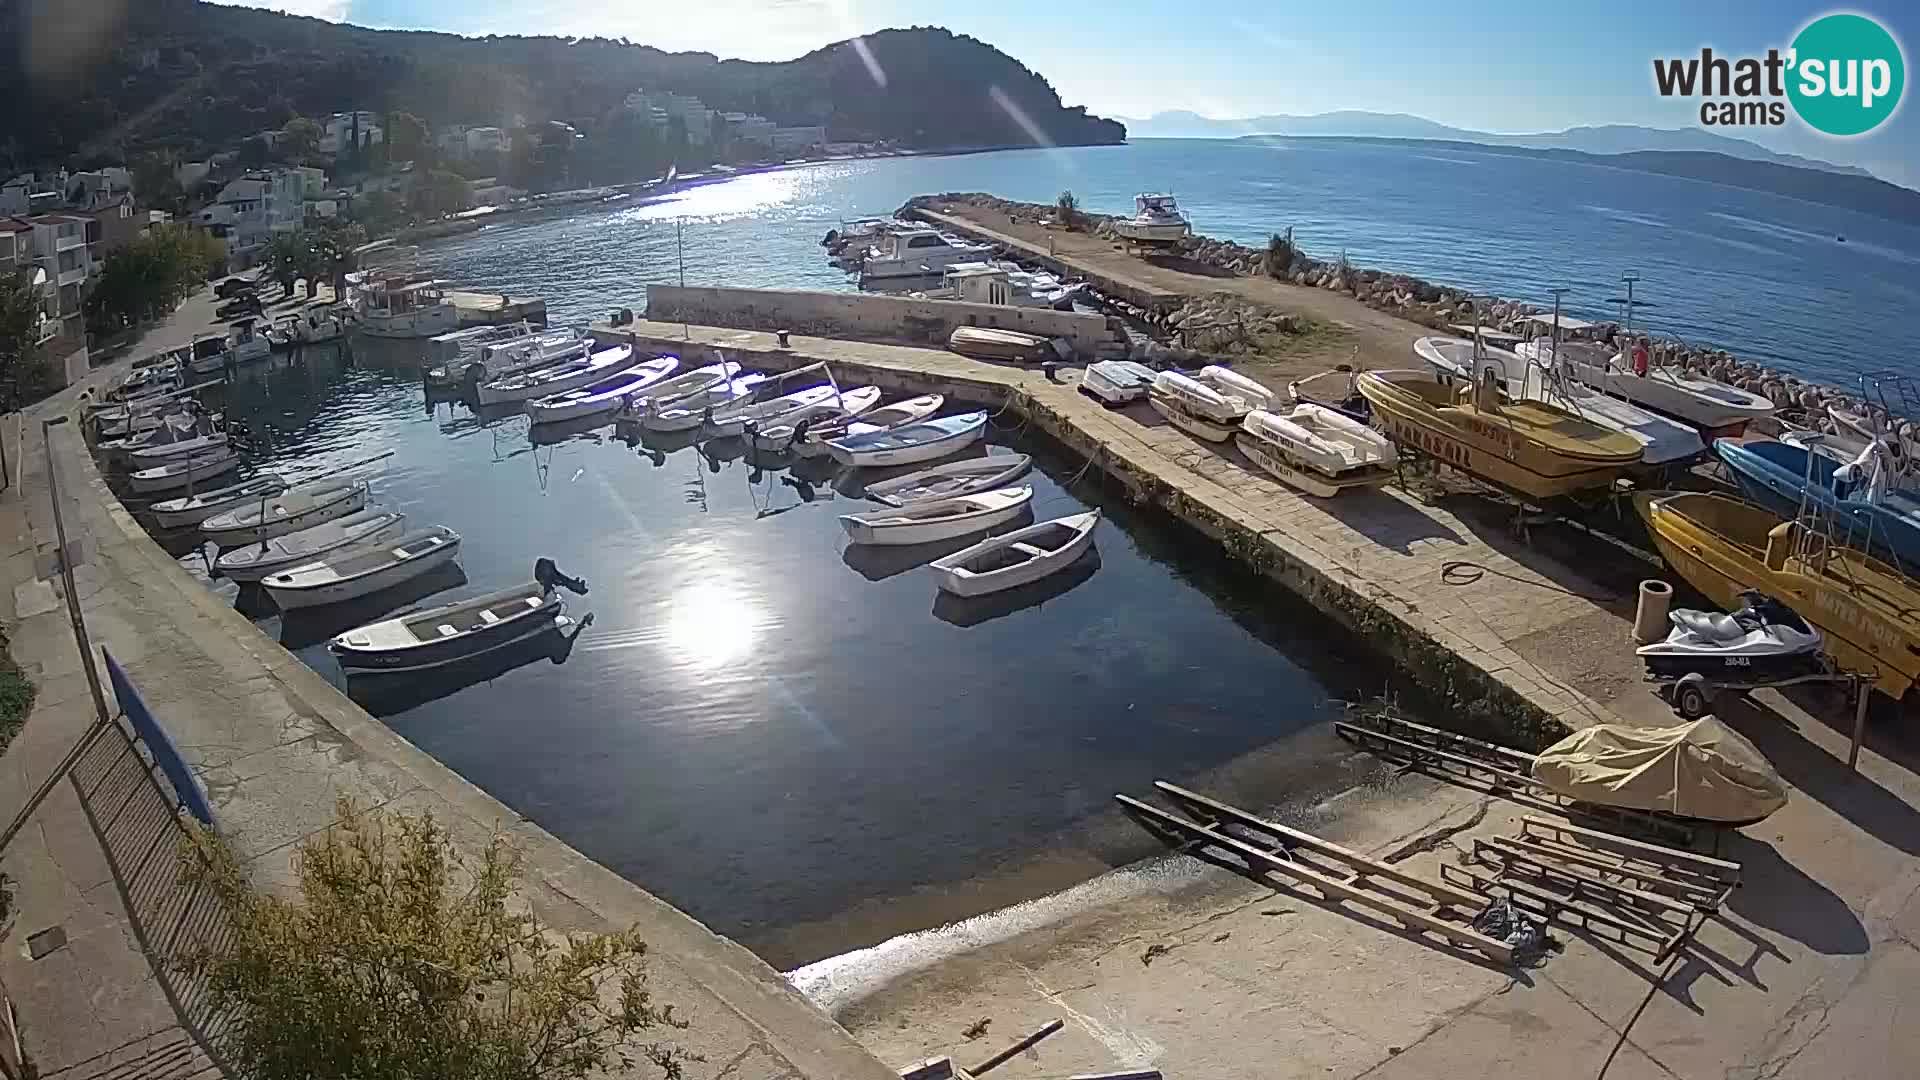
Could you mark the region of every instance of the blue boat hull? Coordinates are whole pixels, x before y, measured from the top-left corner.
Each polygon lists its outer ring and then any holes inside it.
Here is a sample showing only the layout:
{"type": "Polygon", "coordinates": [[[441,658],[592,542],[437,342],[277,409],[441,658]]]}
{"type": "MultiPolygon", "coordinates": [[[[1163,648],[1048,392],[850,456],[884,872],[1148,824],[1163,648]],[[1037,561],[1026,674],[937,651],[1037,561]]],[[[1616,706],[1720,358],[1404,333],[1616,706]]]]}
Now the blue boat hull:
{"type": "Polygon", "coordinates": [[[1741,443],[1725,438],[1714,441],[1714,448],[1748,498],[1789,520],[1801,512],[1803,501],[1829,514],[1834,523],[1836,542],[1884,558],[1903,568],[1920,565],[1920,504],[1902,495],[1890,495],[1891,503],[1879,505],[1836,494],[1833,476],[1837,463],[1821,455],[1812,456],[1812,483],[1808,483],[1808,451],[1777,442],[1741,443]]]}

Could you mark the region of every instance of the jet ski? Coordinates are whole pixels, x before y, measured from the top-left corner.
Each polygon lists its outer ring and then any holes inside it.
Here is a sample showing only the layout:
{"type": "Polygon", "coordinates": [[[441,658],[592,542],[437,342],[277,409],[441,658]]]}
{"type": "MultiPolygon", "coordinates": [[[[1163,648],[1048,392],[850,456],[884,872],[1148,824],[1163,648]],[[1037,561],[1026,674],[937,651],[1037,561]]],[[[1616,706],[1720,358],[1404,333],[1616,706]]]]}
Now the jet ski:
{"type": "Polygon", "coordinates": [[[1739,594],[1743,606],[1731,614],[1687,609],[1669,612],[1672,628],[1666,639],[1637,649],[1651,676],[1661,679],[1677,679],[1693,673],[1719,680],[1759,683],[1821,673],[1827,669],[1821,649],[1823,635],[1776,598],[1751,590],[1739,594]]]}

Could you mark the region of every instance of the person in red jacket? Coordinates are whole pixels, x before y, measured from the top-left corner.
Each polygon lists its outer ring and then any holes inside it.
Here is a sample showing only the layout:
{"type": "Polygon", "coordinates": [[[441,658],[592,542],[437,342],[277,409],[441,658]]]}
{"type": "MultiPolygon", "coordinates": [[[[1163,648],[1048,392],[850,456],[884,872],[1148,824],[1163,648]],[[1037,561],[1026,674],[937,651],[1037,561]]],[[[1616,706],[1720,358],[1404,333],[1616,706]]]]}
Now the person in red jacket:
{"type": "Polygon", "coordinates": [[[1640,338],[1635,341],[1632,353],[1632,365],[1633,373],[1638,376],[1646,376],[1649,369],[1649,356],[1647,340],[1644,338],[1640,338]]]}

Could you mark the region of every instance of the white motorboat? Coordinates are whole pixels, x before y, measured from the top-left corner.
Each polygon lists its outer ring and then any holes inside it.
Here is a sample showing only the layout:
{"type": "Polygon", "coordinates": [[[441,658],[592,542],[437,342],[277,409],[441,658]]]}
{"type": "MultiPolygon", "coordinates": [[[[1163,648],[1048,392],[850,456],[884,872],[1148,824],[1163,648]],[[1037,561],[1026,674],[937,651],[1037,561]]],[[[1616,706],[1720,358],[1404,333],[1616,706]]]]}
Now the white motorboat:
{"type": "Polygon", "coordinates": [[[1158,373],[1148,393],[1149,403],[1171,424],[1206,441],[1224,442],[1239,430],[1242,419],[1252,410],[1271,408],[1276,396],[1259,383],[1219,366],[1210,365],[1191,375],[1171,371],[1158,373]]]}
{"type": "Polygon", "coordinates": [[[1155,245],[1171,245],[1192,235],[1190,221],[1178,208],[1177,202],[1172,194],[1142,193],[1135,196],[1135,214],[1130,218],[1115,219],[1111,226],[1115,234],[1124,239],[1138,244],[1155,245]]]}
{"type": "Polygon", "coordinates": [[[983,261],[992,258],[992,245],[972,243],[926,227],[902,227],[878,234],[875,245],[868,248],[860,267],[861,282],[894,278],[906,278],[939,275],[957,263],[983,261]]]}
{"type": "Polygon", "coordinates": [[[1111,360],[1097,362],[1086,366],[1079,386],[1083,392],[1109,405],[1121,405],[1144,398],[1159,374],[1154,369],[1134,361],[1111,360]]]}
{"type": "Polygon", "coordinates": [[[229,438],[226,433],[217,431],[184,438],[147,445],[126,452],[125,458],[130,468],[136,469],[145,468],[178,458],[203,454],[228,446],[229,438]]]}
{"type": "Polygon", "coordinates": [[[934,460],[959,452],[983,437],[987,422],[987,412],[977,411],[862,435],[852,435],[828,441],[827,446],[833,457],[844,464],[862,467],[872,467],[911,464],[934,460]]]}
{"type": "Polygon", "coordinates": [[[573,360],[586,355],[592,343],[569,328],[557,328],[517,334],[482,342],[469,342],[472,351],[460,350],[453,358],[426,370],[424,378],[428,384],[443,387],[457,386],[471,379],[482,384],[552,364],[573,360]]]}
{"type": "Polygon", "coordinates": [[[1331,409],[1304,402],[1285,415],[1255,409],[1245,417],[1234,441],[1245,456],[1281,481],[1315,496],[1330,498],[1349,488],[1381,485],[1391,478],[1397,455],[1392,443],[1366,426],[1331,409]]]}
{"type": "Polygon", "coordinates": [[[529,402],[527,410],[533,424],[553,423],[612,412],[621,408],[626,401],[667,378],[679,364],[678,357],[666,356],[643,362],[578,388],[529,402]]]}
{"type": "Polygon", "coordinates": [[[861,414],[858,418],[836,422],[808,423],[803,434],[796,429],[792,452],[798,457],[811,458],[828,454],[827,442],[832,439],[887,430],[921,421],[937,413],[944,404],[944,395],[928,394],[883,406],[861,414]]]}
{"type": "Polygon", "coordinates": [[[1025,511],[1035,492],[1030,484],[940,499],[926,500],[888,509],[841,516],[839,520],[853,543],[876,545],[909,545],[952,539],[985,530],[1012,520],[1025,511]]]}
{"type": "Polygon", "coordinates": [[[704,389],[667,398],[643,396],[634,400],[632,410],[639,413],[641,425],[646,429],[661,432],[686,431],[701,428],[709,410],[717,411],[729,405],[750,401],[769,379],[765,374],[753,373],[710,384],[704,389]]]}
{"type": "Polygon", "coordinates": [[[226,335],[207,335],[193,341],[189,370],[196,374],[214,374],[226,368],[269,358],[272,344],[254,329],[254,319],[239,319],[232,323],[232,332],[226,335]]]}
{"type": "Polygon", "coordinates": [[[535,336],[539,331],[526,321],[516,323],[477,326],[433,336],[428,340],[424,359],[427,364],[435,366],[453,365],[460,360],[476,360],[483,346],[515,341],[535,336]]]}
{"type": "Polygon", "coordinates": [[[285,315],[265,334],[271,347],[284,349],[322,344],[335,341],[344,335],[344,327],[340,319],[329,311],[315,308],[306,312],[285,315]]]}
{"type": "Polygon", "coordinates": [[[1707,446],[1696,429],[1608,395],[1582,383],[1566,378],[1563,368],[1554,362],[1550,345],[1521,342],[1511,351],[1452,337],[1422,337],[1415,342],[1414,352],[1441,374],[1468,380],[1491,368],[1497,372],[1505,392],[1514,400],[1533,400],[1556,407],[1590,423],[1624,433],[1641,445],[1643,462],[1657,466],[1693,459],[1704,454],[1707,446]]]}
{"type": "Polygon", "coordinates": [[[365,509],[369,494],[369,485],[365,480],[323,479],[298,485],[275,498],[261,499],[207,518],[202,525],[202,534],[223,548],[239,546],[302,530],[365,509]]]}
{"type": "Polygon", "coordinates": [[[384,338],[429,338],[459,329],[460,315],[458,309],[446,296],[446,286],[451,283],[435,280],[407,280],[411,274],[400,279],[380,278],[370,283],[365,295],[365,306],[360,315],[359,328],[366,336],[384,338]]]}
{"type": "Polygon", "coordinates": [[[706,438],[725,438],[742,435],[748,426],[777,425],[790,416],[814,407],[831,403],[839,398],[839,392],[831,384],[820,384],[761,400],[749,399],[715,409],[702,420],[701,433],[706,438]]]}
{"type": "Polygon", "coordinates": [[[200,492],[193,495],[154,503],[149,508],[159,528],[173,529],[201,523],[206,519],[229,509],[281,494],[289,487],[284,479],[275,474],[260,474],[242,482],[200,492]]]}
{"type": "Polygon", "coordinates": [[[650,407],[665,407],[677,404],[680,400],[723,385],[740,374],[741,368],[738,363],[728,361],[696,368],[671,377],[649,388],[641,394],[629,399],[621,409],[620,418],[624,421],[637,421],[650,407]]]}
{"type": "Polygon", "coordinates": [[[405,515],[395,512],[368,508],[334,520],[243,547],[222,552],[215,561],[214,568],[222,576],[241,582],[257,581],[271,573],[309,562],[334,551],[359,545],[389,542],[405,534],[405,515]]]}
{"type": "Polygon", "coordinates": [[[130,473],[128,478],[132,491],[143,494],[172,490],[218,476],[237,468],[242,457],[228,446],[199,456],[174,460],[162,465],[130,473]]]}
{"type": "Polygon", "coordinates": [[[1012,454],[977,457],[932,467],[868,485],[864,491],[868,498],[892,506],[902,506],[925,500],[949,498],[1004,487],[1027,472],[1033,463],[1030,454],[1012,454]]]}
{"type": "Polygon", "coordinates": [[[867,413],[877,405],[883,393],[878,386],[865,386],[843,391],[833,398],[789,412],[772,425],[753,430],[752,445],[758,450],[772,453],[786,451],[791,447],[799,433],[812,431],[814,425],[837,428],[844,432],[846,425],[867,413]]]}
{"type": "Polygon", "coordinates": [[[476,398],[478,405],[490,405],[548,397],[568,392],[617,374],[633,366],[639,359],[632,345],[622,344],[610,348],[599,350],[586,357],[570,360],[485,383],[478,388],[476,398]]]}
{"type": "Polygon", "coordinates": [[[1075,298],[1088,289],[1087,283],[1064,284],[1053,274],[1043,271],[1025,270],[1012,262],[958,262],[945,270],[940,288],[912,294],[923,298],[1041,309],[1071,310],[1075,298]]]}
{"type": "Polygon", "coordinates": [[[420,611],[414,611],[347,631],[333,638],[328,647],[343,669],[365,673],[426,670],[476,658],[554,628],[564,621],[565,603],[556,592],[556,584],[583,593],[586,585],[554,572],[546,559],[536,565],[536,580],[474,598],[420,611]]]}
{"type": "Polygon", "coordinates": [[[1035,524],[987,539],[971,547],[932,562],[931,569],[941,590],[963,597],[979,596],[1029,584],[1072,565],[1092,546],[1094,530],[1101,516],[1097,510],[1035,524]]]}
{"type": "Polygon", "coordinates": [[[1632,363],[1622,350],[1583,338],[1595,325],[1563,315],[1533,315],[1528,320],[1535,332],[1546,337],[1514,344],[1516,354],[1539,363],[1552,363],[1555,351],[1560,367],[1570,379],[1645,408],[1673,417],[1704,430],[1709,438],[1738,436],[1750,422],[1770,416],[1776,410],[1773,402],[1764,396],[1703,377],[1689,375],[1675,369],[1650,366],[1645,375],[1634,374],[1632,363]],[[1561,340],[1553,342],[1556,328],[1561,340]]]}
{"type": "Polygon", "coordinates": [[[260,580],[267,592],[282,611],[338,603],[364,596],[412,579],[451,562],[457,557],[461,540],[459,534],[443,526],[431,526],[408,533],[388,543],[333,552],[318,560],[268,575],[260,580]]]}

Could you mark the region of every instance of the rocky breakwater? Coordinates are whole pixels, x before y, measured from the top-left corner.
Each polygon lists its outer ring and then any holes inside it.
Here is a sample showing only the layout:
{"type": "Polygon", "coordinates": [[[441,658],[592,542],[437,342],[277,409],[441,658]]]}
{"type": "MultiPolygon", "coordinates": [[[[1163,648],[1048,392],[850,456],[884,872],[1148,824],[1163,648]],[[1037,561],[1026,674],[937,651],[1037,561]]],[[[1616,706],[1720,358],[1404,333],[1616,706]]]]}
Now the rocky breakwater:
{"type": "MultiPolygon", "coordinates": [[[[1520,300],[1488,297],[1402,273],[1354,266],[1344,255],[1335,260],[1315,258],[1302,251],[1288,229],[1261,249],[1197,234],[1181,242],[1170,254],[1215,270],[1243,276],[1267,276],[1298,286],[1345,293],[1370,306],[1445,333],[1459,333],[1450,327],[1477,323],[1491,329],[1526,334],[1528,318],[1549,310],[1520,300]]],[[[1110,307],[1183,342],[1150,350],[1149,359],[1185,363],[1208,351],[1237,352],[1263,334],[1292,332],[1298,327],[1286,311],[1216,292],[1192,298],[1172,311],[1150,311],[1107,297],[1110,307]]],[[[1830,406],[1878,413],[1852,393],[1812,382],[1716,348],[1693,345],[1677,339],[1649,340],[1650,363],[1719,381],[1766,396],[1777,405],[1788,422],[1817,426],[1825,421],[1830,406]]],[[[1056,222],[1058,206],[1005,200],[985,193],[968,192],[916,197],[901,209],[963,206],[1019,221],[1056,222]]],[[[1116,242],[1115,216],[1076,210],[1070,227],[1116,242]]],[[[1629,344],[1619,324],[1602,323],[1593,330],[1597,340],[1625,347],[1629,344]]],[[[1887,417],[1887,428],[1914,429],[1910,422],[1887,417]]]]}

